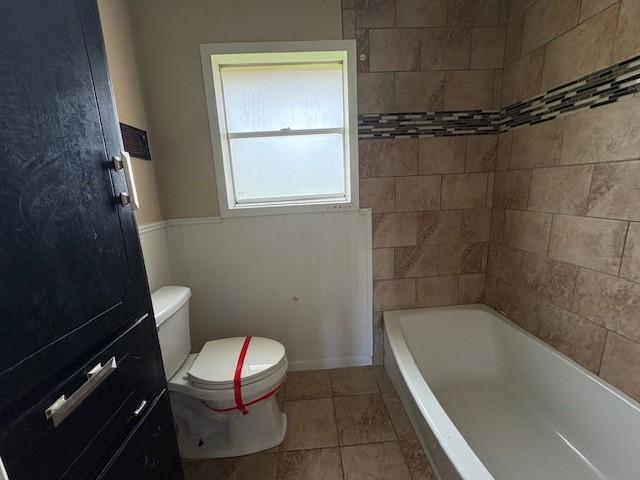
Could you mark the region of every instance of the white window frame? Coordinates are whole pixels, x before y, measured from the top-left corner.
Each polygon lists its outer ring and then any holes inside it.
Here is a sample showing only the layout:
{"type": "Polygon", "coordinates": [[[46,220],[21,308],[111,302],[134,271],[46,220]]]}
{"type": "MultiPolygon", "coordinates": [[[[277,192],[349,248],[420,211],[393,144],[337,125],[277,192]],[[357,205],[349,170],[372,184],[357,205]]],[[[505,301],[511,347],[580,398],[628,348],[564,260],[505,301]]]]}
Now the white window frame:
{"type": "MultiPolygon", "coordinates": [[[[326,40],[318,41],[244,43],[200,44],[206,98],[220,211],[221,217],[266,215],[275,214],[355,210],[359,209],[358,190],[357,89],[356,40],[326,40]],[[233,193],[230,156],[228,151],[229,139],[227,135],[219,70],[214,56],[221,54],[270,53],[288,53],[290,52],[344,52],[344,93],[346,97],[345,108],[344,129],[326,129],[328,134],[337,131],[344,133],[345,181],[345,200],[337,201],[333,198],[324,201],[319,195],[310,200],[298,199],[288,199],[276,204],[271,198],[268,203],[260,204],[253,203],[246,205],[236,203],[233,193]]],[[[273,132],[268,132],[268,136],[273,136],[273,132]]],[[[297,130],[296,134],[305,133],[297,130]]],[[[282,135],[288,134],[285,130],[282,135]]]]}

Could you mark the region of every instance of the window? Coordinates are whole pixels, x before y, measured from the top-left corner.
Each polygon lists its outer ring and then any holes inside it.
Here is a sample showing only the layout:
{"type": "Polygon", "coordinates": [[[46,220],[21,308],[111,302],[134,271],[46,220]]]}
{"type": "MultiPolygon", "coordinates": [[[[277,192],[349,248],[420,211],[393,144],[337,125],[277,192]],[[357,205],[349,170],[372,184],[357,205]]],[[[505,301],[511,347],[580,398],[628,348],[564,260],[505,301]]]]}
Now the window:
{"type": "Polygon", "coordinates": [[[283,42],[275,43],[202,45],[201,49],[219,197],[223,216],[357,208],[357,129],[355,79],[355,45],[353,41],[326,41],[322,42],[283,42]]]}

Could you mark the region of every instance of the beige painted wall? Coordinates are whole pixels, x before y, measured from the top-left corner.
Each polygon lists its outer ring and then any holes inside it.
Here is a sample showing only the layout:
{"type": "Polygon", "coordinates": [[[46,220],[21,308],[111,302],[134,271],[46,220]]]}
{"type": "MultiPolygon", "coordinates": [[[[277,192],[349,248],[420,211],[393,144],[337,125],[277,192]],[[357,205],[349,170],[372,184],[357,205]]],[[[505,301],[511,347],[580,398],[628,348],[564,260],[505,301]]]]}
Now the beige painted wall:
{"type": "Polygon", "coordinates": [[[341,0],[145,0],[130,0],[136,33],[154,135],[153,154],[157,168],[164,211],[168,218],[210,216],[218,215],[219,211],[199,49],[200,43],[336,39],[341,39],[341,0]]]}
{"type": "MultiPolygon", "coordinates": [[[[139,64],[133,39],[133,31],[128,0],[99,0],[98,3],[106,48],[109,67],[120,121],[142,129],[149,130],[149,123],[144,100],[144,88],[139,69],[139,64]]],[[[140,209],[138,213],[138,224],[146,224],[156,222],[164,219],[156,177],[156,163],[155,158],[156,146],[153,142],[154,137],[150,134],[150,146],[154,160],[150,161],[133,158],[133,167],[140,200],[140,209]]]]}

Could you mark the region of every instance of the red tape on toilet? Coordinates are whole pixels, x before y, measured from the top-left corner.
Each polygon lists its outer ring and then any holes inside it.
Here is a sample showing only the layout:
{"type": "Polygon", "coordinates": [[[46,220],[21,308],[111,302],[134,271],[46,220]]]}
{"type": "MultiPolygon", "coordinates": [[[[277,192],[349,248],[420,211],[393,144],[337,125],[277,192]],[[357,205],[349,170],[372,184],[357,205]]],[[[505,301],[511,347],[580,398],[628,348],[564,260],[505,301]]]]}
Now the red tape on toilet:
{"type": "Polygon", "coordinates": [[[236,408],[244,415],[249,413],[245,406],[243,402],[242,396],[241,385],[241,378],[242,370],[251,338],[251,336],[246,336],[237,361],[236,368],[234,376],[234,395],[236,404],[236,408]]]}
{"type": "Polygon", "coordinates": [[[252,337],[248,335],[245,339],[241,349],[239,355],[234,376],[234,394],[236,406],[223,409],[215,409],[209,406],[204,401],[200,401],[211,410],[218,412],[227,412],[235,410],[239,410],[244,415],[249,413],[246,407],[267,399],[276,393],[282,385],[282,383],[274,389],[262,396],[246,404],[245,405],[242,398],[241,383],[241,374],[249,344],[252,337]]]}

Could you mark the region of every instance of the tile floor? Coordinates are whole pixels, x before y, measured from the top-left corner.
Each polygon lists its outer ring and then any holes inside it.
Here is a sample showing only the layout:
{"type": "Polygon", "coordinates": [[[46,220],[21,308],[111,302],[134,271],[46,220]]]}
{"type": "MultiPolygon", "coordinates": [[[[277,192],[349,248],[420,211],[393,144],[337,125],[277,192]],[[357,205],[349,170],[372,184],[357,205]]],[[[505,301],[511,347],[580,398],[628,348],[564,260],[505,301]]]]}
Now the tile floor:
{"type": "Polygon", "coordinates": [[[357,367],[340,369],[300,372],[289,372],[286,384],[279,395],[279,402],[288,418],[288,434],[281,445],[268,451],[242,457],[210,460],[183,461],[186,480],[435,480],[435,476],[421,448],[414,431],[392,384],[383,367],[357,367]]]}

